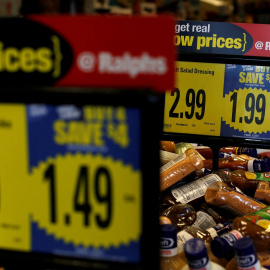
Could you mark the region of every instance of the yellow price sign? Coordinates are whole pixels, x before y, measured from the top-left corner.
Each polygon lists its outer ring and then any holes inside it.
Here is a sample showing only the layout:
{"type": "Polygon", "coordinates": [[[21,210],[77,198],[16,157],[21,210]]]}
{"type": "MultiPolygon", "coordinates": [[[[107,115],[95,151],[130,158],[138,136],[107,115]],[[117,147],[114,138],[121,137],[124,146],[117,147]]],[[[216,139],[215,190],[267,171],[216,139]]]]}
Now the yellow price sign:
{"type": "Polygon", "coordinates": [[[177,61],[175,69],[176,83],[175,88],[166,92],[165,97],[164,120],[164,126],[163,131],[167,132],[184,133],[199,134],[217,136],[220,134],[220,124],[221,115],[220,104],[222,100],[224,77],[224,73],[225,65],[221,64],[213,64],[177,61]]]}
{"type": "Polygon", "coordinates": [[[102,156],[76,154],[74,155],[58,156],[54,159],[50,159],[42,163],[34,170],[29,179],[29,185],[31,186],[33,193],[31,200],[38,203],[32,204],[31,210],[33,221],[37,223],[39,227],[45,229],[47,234],[53,235],[55,239],[61,239],[67,243],[71,242],[75,245],[81,245],[85,247],[91,246],[97,248],[102,246],[106,248],[135,241],[140,237],[141,211],[141,177],[139,172],[134,170],[131,166],[126,166],[120,161],[115,161],[111,158],[105,158],[102,156]]]}
{"type": "Polygon", "coordinates": [[[269,130],[270,113],[270,109],[266,105],[270,100],[270,93],[260,88],[246,88],[238,89],[225,95],[223,105],[224,109],[223,114],[223,119],[228,125],[236,130],[252,133],[251,132],[259,133],[266,132],[269,130]]]}
{"type": "Polygon", "coordinates": [[[9,250],[34,252],[95,259],[102,260],[115,260],[138,263],[141,259],[142,216],[142,186],[141,155],[140,149],[141,135],[139,126],[141,117],[139,109],[132,109],[123,107],[95,106],[76,107],[71,105],[46,105],[0,104],[0,115],[2,122],[0,129],[1,159],[0,166],[0,237],[0,248],[9,250]]]}

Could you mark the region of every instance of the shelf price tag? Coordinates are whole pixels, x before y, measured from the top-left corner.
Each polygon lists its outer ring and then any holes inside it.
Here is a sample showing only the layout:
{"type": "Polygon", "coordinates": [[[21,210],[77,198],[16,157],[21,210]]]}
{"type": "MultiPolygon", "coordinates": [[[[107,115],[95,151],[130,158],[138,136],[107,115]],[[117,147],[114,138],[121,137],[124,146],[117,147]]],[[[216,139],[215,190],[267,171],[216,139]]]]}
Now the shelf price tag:
{"type": "Polygon", "coordinates": [[[222,103],[223,107],[223,111],[221,125],[221,136],[240,137],[252,139],[263,139],[270,140],[270,131],[269,127],[270,121],[270,110],[267,105],[270,101],[270,68],[263,66],[239,65],[231,65],[227,64],[225,70],[224,90],[222,103]]]}
{"type": "Polygon", "coordinates": [[[219,136],[220,132],[220,121],[222,113],[220,106],[222,99],[224,76],[224,64],[195,63],[191,62],[180,62],[176,62],[175,72],[176,80],[176,88],[167,91],[165,97],[164,122],[164,132],[188,133],[195,134],[202,134],[206,135],[219,136]]]}
{"type": "MultiPolygon", "coordinates": [[[[32,204],[32,222],[46,230],[46,235],[53,235],[56,241],[61,239],[67,243],[71,243],[75,246],[81,246],[86,252],[87,247],[100,248],[100,247],[107,248],[121,244],[128,244],[132,241],[138,240],[140,233],[140,203],[141,199],[140,194],[140,173],[135,171],[130,166],[126,166],[120,161],[115,161],[111,158],[105,158],[101,156],[97,156],[76,154],[63,157],[59,156],[53,159],[39,165],[35,170],[29,180],[34,193],[32,197],[33,201],[41,203],[32,204]],[[126,218],[132,212],[127,225],[126,218]]],[[[33,241],[39,241],[38,234],[33,236],[33,241]]]]}
{"type": "Polygon", "coordinates": [[[76,107],[72,105],[65,105],[53,106],[45,105],[1,104],[0,109],[0,114],[3,123],[0,129],[1,158],[0,223],[0,248],[19,251],[36,252],[101,260],[111,260],[135,263],[141,260],[140,240],[142,232],[142,174],[140,166],[140,110],[122,107],[96,106],[76,107]]]}
{"type": "Polygon", "coordinates": [[[232,92],[224,97],[224,108],[223,119],[228,125],[232,127],[236,130],[252,133],[253,132],[257,133],[267,132],[269,129],[269,122],[270,118],[268,116],[270,112],[266,105],[270,100],[270,93],[265,90],[254,88],[245,88],[243,89],[239,89],[232,92]]]}

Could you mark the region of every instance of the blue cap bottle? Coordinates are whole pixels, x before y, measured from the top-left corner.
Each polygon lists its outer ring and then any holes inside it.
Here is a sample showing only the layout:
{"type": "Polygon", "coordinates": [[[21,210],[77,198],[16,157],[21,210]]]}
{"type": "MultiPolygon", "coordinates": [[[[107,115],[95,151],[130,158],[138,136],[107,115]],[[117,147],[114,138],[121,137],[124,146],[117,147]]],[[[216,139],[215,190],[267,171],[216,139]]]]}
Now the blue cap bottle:
{"type": "Polygon", "coordinates": [[[256,172],[269,172],[270,170],[270,159],[255,159],[253,162],[253,171],[256,172]]]}
{"type": "Polygon", "coordinates": [[[161,226],[160,246],[160,255],[164,257],[171,257],[176,255],[178,251],[177,248],[177,229],[176,225],[170,224],[164,224],[159,226],[161,226]]]}
{"type": "Polygon", "coordinates": [[[189,268],[196,269],[196,270],[203,269],[208,269],[209,267],[209,258],[206,247],[202,239],[196,238],[195,238],[188,240],[184,245],[184,251],[188,262],[189,268]]]}
{"type": "Polygon", "coordinates": [[[224,258],[228,260],[232,259],[233,258],[235,254],[235,250],[233,246],[234,243],[239,239],[243,238],[242,234],[236,230],[233,230],[218,237],[217,237],[211,241],[210,247],[213,254],[218,258],[224,258]]]}
{"type": "Polygon", "coordinates": [[[233,246],[235,250],[235,256],[239,270],[244,269],[242,270],[249,268],[247,269],[259,270],[261,269],[261,265],[256,252],[253,241],[252,239],[248,237],[244,237],[244,238],[237,240],[233,245],[233,246]]]}
{"type": "Polygon", "coordinates": [[[207,249],[203,240],[198,238],[188,239],[187,241],[184,245],[184,249],[185,255],[188,263],[184,268],[183,266],[182,270],[224,270],[224,268],[220,265],[216,263],[209,260],[207,249]]]}

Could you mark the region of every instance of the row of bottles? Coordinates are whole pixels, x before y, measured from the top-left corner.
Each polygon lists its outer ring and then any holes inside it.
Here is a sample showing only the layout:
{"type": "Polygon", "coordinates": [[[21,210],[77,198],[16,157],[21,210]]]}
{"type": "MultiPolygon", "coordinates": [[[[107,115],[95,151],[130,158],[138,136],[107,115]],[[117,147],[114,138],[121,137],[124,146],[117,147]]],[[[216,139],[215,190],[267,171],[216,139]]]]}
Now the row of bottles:
{"type": "Polygon", "coordinates": [[[172,270],[192,270],[190,269],[203,270],[205,269],[210,270],[214,269],[217,270],[223,270],[227,269],[234,270],[242,270],[246,269],[259,270],[263,269],[256,250],[254,246],[254,241],[249,237],[245,237],[238,239],[233,243],[232,248],[234,251],[234,256],[225,268],[220,261],[218,263],[213,260],[213,257],[209,256],[209,252],[206,245],[202,239],[196,238],[187,239],[183,247],[183,251],[179,253],[177,245],[177,230],[175,225],[166,224],[161,226],[160,247],[161,269],[172,270]]]}
{"type": "Polygon", "coordinates": [[[235,147],[225,147],[219,150],[219,169],[213,170],[212,166],[213,156],[210,147],[187,143],[177,143],[169,141],[160,141],[160,158],[161,162],[160,169],[160,221],[161,231],[174,227],[176,237],[176,248],[173,255],[166,255],[161,243],[161,269],[197,269],[202,262],[197,261],[197,268],[194,263],[189,264],[189,260],[202,243],[206,250],[208,258],[203,261],[212,261],[211,266],[203,267],[208,269],[220,267],[227,270],[246,269],[258,269],[270,267],[270,187],[268,179],[270,172],[270,150],[235,147]],[[254,265],[243,265],[252,258],[254,265]],[[244,253],[248,250],[256,255],[247,255],[246,259],[244,253]],[[189,255],[187,247],[193,246],[189,255]],[[246,251],[239,251],[246,246],[246,251]]]}

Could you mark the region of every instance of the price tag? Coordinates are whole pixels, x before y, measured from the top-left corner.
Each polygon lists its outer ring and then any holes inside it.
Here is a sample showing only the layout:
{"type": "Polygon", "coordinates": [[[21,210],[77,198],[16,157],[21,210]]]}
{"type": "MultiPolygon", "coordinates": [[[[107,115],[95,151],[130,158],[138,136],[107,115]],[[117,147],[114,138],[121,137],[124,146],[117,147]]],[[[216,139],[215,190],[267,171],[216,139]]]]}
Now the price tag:
{"type": "Polygon", "coordinates": [[[221,127],[221,136],[239,137],[253,139],[261,139],[270,140],[270,135],[269,129],[270,119],[269,108],[267,105],[270,101],[270,68],[263,66],[239,65],[231,65],[227,64],[225,70],[224,90],[222,103],[223,109],[221,127]]]}
{"type": "Polygon", "coordinates": [[[224,73],[225,65],[221,64],[198,63],[188,62],[182,62],[178,61],[175,68],[176,84],[175,88],[166,92],[165,98],[164,121],[164,132],[188,133],[195,134],[199,134],[216,136],[220,136],[220,130],[222,110],[221,106],[224,80],[224,73]]]}
{"type": "Polygon", "coordinates": [[[140,164],[140,110],[132,108],[103,106],[90,106],[78,107],[71,105],[52,106],[46,105],[1,104],[0,109],[0,142],[1,146],[0,179],[0,248],[11,250],[43,253],[111,261],[140,262],[141,258],[140,242],[142,231],[142,174],[140,164]]]}
{"type": "Polygon", "coordinates": [[[251,133],[256,132],[260,133],[269,131],[269,124],[270,116],[269,118],[270,109],[266,105],[270,100],[270,93],[265,90],[260,89],[256,88],[243,88],[236,91],[232,92],[224,97],[224,107],[223,120],[236,130],[236,129],[251,133]]]}

